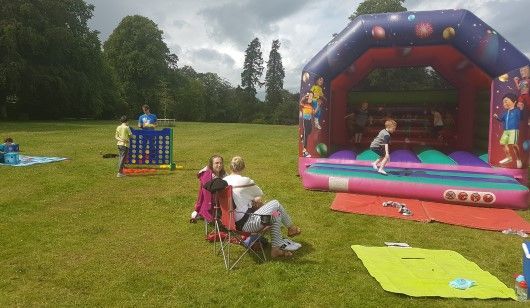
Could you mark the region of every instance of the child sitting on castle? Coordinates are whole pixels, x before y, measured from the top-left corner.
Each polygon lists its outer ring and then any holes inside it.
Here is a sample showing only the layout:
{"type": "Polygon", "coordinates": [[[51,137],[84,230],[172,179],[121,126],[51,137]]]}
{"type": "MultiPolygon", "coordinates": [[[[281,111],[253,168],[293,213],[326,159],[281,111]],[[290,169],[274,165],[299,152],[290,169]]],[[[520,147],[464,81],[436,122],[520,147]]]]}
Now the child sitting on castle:
{"type": "Polygon", "coordinates": [[[530,68],[528,65],[521,68],[520,67],[520,72],[521,78],[517,77],[514,77],[514,81],[517,89],[519,90],[519,94],[518,101],[519,103],[523,103],[527,107],[530,101],[529,91],[530,77],[530,68]]]}

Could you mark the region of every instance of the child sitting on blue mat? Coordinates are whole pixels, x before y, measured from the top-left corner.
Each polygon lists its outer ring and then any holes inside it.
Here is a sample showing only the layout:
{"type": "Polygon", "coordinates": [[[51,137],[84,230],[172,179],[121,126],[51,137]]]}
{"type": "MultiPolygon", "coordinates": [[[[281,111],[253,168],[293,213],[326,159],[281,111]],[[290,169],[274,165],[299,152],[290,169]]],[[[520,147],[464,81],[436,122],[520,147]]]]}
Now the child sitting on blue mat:
{"type": "Polygon", "coordinates": [[[0,144],[0,163],[4,163],[4,154],[7,153],[14,152],[18,152],[18,145],[17,145],[13,143],[13,139],[10,137],[5,138],[5,139],[3,144],[0,144]]]}
{"type": "Polygon", "coordinates": [[[18,152],[18,146],[14,143],[12,138],[10,137],[5,138],[5,139],[3,144],[0,144],[0,151],[1,153],[18,152]]]}

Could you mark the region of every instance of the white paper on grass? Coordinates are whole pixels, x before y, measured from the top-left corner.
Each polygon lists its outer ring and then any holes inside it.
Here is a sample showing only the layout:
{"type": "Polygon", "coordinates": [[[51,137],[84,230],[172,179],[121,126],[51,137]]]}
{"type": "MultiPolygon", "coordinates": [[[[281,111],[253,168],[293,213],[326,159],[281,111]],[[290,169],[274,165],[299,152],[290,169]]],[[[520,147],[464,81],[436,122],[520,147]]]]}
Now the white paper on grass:
{"type": "Polygon", "coordinates": [[[403,248],[411,248],[411,246],[410,245],[406,243],[396,242],[385,242],[383,243],[387,246],[403,248]]]}

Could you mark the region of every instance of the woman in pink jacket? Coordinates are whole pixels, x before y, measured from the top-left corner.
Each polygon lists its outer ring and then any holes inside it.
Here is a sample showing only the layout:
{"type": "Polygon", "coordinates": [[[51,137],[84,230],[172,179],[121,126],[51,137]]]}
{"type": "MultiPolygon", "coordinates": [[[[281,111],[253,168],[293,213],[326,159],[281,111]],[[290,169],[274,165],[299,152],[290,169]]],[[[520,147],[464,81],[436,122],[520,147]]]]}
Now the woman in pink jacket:
{"type": "Polygon", "coordinates": [[[195,204],[194,210],[191,214],[190,223],[196,223],[197,219],[202,218],[209,222],[213,220],[212,209],[212,197],[211,193],[204,188],[203,185],[208,182],[215,178],[221,178],[225,177],[226,173],[224,169],[224,162],[223,158],[219,155],[213,155],[209,160],[208,165],[198,172],[197,176],[199,179],[200,184],[199,189],[197,200],[195,204]]]}

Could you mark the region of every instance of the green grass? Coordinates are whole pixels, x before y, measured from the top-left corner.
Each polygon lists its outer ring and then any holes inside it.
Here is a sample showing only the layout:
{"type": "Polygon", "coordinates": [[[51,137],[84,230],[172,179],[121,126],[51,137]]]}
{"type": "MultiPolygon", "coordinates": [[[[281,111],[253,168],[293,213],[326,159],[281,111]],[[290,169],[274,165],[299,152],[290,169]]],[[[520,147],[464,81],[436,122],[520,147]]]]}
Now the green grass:
{"type": "MultiPolygon", "coordinates": [[[[297,127],[233,124],[178,123],[175,127],[175,157],[184,169],[153,176],[116,178],[116,159],[101,159],[101,153],[116,153],[113,135],[117,122],[31,122],[27,123],[1,123],[0,138],[9,135],[21,144],[22,154],[69,157],[68,161],[22,168],[0,166],[0,306],[297,306],[321,307],[346,306],[515,306],[516,302],[503,300],[488,301],[430,298],[413,298],[384,291],[370,275],[350,248],[352,244],[382,246],[385,241],[407,242],[414,247],[455,250],[512,287],[512,274],[521,272],[521,237],[434,223],[422,223],[333,212],[329,209],[334,193],[305,191],[297,175],[297,127]],[[258,264],[249,256],[235,270],[227,273],[220,257],[212,253],[212,244],[204,241],[204,225],[187,223],[197,193],[198,183],[195,175],[212,153],[221,153],[227,160],[235,154],[246,158],[247,172],[265,191],[266,197],[281,200],[303,232],[297,239],[304,245],[292,260],[258,264]]],[[[528,220],[529,212],[519,213],[528,220]]]]}

